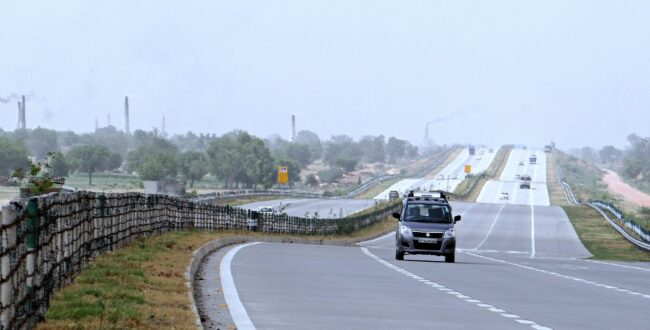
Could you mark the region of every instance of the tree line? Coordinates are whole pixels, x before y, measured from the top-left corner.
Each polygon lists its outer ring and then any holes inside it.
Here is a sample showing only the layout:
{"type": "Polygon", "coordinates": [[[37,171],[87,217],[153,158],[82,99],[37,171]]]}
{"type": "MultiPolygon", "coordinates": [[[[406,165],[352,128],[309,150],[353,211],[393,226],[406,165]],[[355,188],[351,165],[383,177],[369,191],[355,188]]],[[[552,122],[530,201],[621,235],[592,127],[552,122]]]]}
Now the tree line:
{"type": "Polygon", "coordinates": [[[75,171],[87,175],[90,185],[94,174],[107,171],[136,174],[143,180],[176,179],[186,183],[191,187],[209,173],[221,180],[225,187],[233,188],[242,187],[253,188],[274,186],[277,166],[288,166],[290,184],[301,182],[300,171],[312,163],[321,160],[328,168],[305,178],[305,184],[316,185],[320,182],[334,182],[344,174],[355,170],[361,162],[396,163],[418,158],[418,149],[407,141],[392,137],[387,139],[383,136],[363,136],[358,141],[346,135],[337,135],[323,141],[316,133],[305,130],[298,132],[293,142],[276,135],[262,139],[239,129],[222,135],[188,133],[165,138],[157,130],[149,131],[137,130],[129,135],[109,125],[91,133],[78,134],[70,131],[57,131],[44,128],[20,129],[10,132],[0,131],[0,176],[9,176],[14,169],[27,167],[31,158],[42,162],[51,151],[55,154],[51,159],[52,175],[64,177],[75,171]]]}
{"type": "Polygon", "coordinates": [[[572,155],[595,164],[599,164],[618,172],[624,177],[629,179],[633,182],[635,181],[639,182],[650,183],[650,137],[642,137],[636,134],[630,134],[627,138],[628,144],[625,148],[619,149],[612,145],[606,145],[600,149],[596,149],[589,147],[584,147],[569,151],[572,155]]]}

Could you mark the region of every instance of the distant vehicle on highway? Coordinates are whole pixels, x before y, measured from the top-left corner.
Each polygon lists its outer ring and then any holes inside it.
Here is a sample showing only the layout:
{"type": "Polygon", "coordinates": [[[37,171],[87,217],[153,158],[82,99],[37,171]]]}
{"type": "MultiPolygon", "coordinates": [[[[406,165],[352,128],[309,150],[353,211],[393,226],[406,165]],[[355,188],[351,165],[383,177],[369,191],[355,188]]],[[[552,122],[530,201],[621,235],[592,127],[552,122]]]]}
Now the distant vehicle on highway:
{"type": "Polygon", "coordinates": [[[440,174],[436,176],[436,179],[441,180],[445,179],[444,178],[444,175],[442,174],[440,174]]]}
{"type": "Polygon", "coordinates": [[[527,174],[523,174],[520,178],[521,180],[520,185],[520,189],[531,189],[531,182],[532,178],[527,174]]]}
{"type": "Polygon", "coordinates": [[[550,153],[552,150],[552,146],[550,145],[546,145],[544,148],[545,153],[550,153]]]}
{"type": "Polygon", "coordinates": [[[455,262],[455,223],[461,220],[460,214],[452,218],[452,210],[444,194],[440,193],[438,196],[426,197],[410,197],[405,200],[401,213],[397,212],[392,214],[399,222],[396,232],[396,246],[395,259],[403,260],[405,254],[414,255],[418,254],[444,256],[446,262],[451,263],[455,262]]]}
{"type": "Polygon", "coordinates": [[[520,174],[516,174],[515,177],[516,180],[518,180],[522,177],[521,176],[520,174]]]}
{"type": "Polygon", "coordinates": [[[535,154],[531,154],[533,155],[530,155],[529,159],[529,163],[534,165],[535,163],[536,165],[537,156],[535,154]]]}
{"type": "Polygon", "coordinates": [[[518,165],[521,166],[525,165],[524,164],[523,160],[522,162],[521,160],[518,165]]]}
{"type": "Polygon", "coordinates": [[[494,152],[492,148],[490,148],[488,152],[491,153],[493,153],[494,152]]]}
{"type": "Polygon", "coordinates": [[[453,174],[451,177],[451,179],[457,179],[458,178],[457,174],[453,174]]]}
{"type": "Polygon", "coordinates": [[[399,193],[398,191],[394,190],[389,192],[389,200],[393,200],[398,199],[400,198],[399,193]]]}
{"type": "Polygon", "coordinates": [[[509,193],[507,192],[502,192],[501,195],[500,200],[509,200],[509,193]]]}
{"type": "Polygon", "coordinates": [[[272,207],[268,206],[260,206],[257,211],[260,213],[263,213],[270,214],[274,213],[274,209],[272,207]]]}
{"type": "Polygon", "coordinates": [[[471,145],[469,145],[469,155],[471,156],[475,155],[475,146],[471,145]]]}

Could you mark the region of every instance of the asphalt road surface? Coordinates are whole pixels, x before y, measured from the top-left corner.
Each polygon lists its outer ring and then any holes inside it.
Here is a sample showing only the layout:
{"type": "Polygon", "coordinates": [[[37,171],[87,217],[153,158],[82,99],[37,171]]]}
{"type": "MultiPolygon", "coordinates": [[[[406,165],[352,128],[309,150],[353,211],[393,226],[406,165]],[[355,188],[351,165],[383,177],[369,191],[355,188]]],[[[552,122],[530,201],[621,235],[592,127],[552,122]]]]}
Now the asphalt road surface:
{"type": "Polygon", "coordinates": [[[404,261],[394,260],[394,239],[392,235],[365,243],[360,247],[343,247],[264,243],[239,247],[227,253],[230,259],[221,261],[221,278],[232,278],[232,285],[224,288],[231,314],[241,329],[529,329],[647,329],[650,322],[650,263],[615,263],[584,260],[589,254],[579,241],[562,208],[555,207],[497,204],[472,204],[454,203],[454,214],[463,214],[463,220],[457,224],[458,248],[455,264],[446,264],[440,256],[406,256],[404,261]],[[236,294],[238,304],[233,304],[233,290],[236,294]]]}
{"type": "Polygon", "coordinates": [[[400,195],[412,190],[418,189],[426,191],[433,190],[437,190],[454,191],[457,186],[465,179],[464,167],[469,164],[471,168],[470,174],[476,174],[485,171],[493,161],[498,148],[477,148],[475,155],[469,155],[469,150],[466,148],[461,151],[456,158],[438,173],[432,177],[413,179],[405,179],[396,183],[375,197],[375,199],[388,199],[389,192],[394,190],[400,192],[400,195]]]}
{"type": "Polygon", "coordinates": [[[481,203],[498,203],[528,205],[539,205],[546,206],[550,205],[550,200],[546,183],[546,155],[543,150],[535,149],[530,149],[514,148],[511,152],[506,165],[499,180],[490,180],[485,184],[478,197],[477,201],[481,203]],[[520,181],[517,176],[528,174],[532,177],[531,189],[520,189],[520,181]],[[530,164],[529,157],[533,154],[537,156],[536,164],[530,164]]]}
{"type": "Polygon", "coordinates": [[[246,204],[239,207],[243,208],[257,210],[259,207],[266,206],[272,207],[275,211],[286,212],[289,216],[312,217],[317,212],[319,218],[337,218],[349,215],[375,205],[376,201],[372,200],[342,199],[284,199],[282,200],[275,200],[246,204]]]}

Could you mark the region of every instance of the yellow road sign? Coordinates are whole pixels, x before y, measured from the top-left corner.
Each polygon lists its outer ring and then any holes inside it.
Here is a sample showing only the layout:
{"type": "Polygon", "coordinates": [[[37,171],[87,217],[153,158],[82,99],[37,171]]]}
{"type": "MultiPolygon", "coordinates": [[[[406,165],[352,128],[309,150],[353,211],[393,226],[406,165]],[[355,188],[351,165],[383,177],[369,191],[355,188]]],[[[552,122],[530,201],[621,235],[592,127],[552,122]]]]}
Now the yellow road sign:
{"type": "Polygon", "coordinates": [[[464,173],[468,174],[471,173],[471,165],[467,164],[469,165],[465,165],[464,169],[464,173]]]}
{"type": "Polygon", "coordinates": [[[288,184],[289,180],[288,171],[288,167],[286,166],[278,166],[278,184],[288,184]]]}

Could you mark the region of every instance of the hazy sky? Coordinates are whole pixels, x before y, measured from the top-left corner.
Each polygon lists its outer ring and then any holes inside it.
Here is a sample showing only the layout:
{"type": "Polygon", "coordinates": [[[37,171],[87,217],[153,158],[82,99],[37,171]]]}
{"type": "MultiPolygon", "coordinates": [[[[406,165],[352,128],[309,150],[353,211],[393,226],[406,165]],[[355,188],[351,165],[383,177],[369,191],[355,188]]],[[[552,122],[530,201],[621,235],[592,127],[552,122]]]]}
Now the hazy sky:
{"type": "MultiPolygon", "coordinates": [[[[0,1],[0,99],[14,94],[30,94],[27,110],[28,127],[42,126],[60,130],[93,131],[96,116],[103,127],[110,112],[113,125],[123,128],[123,96],[131,96],[131,129],[159,127],[164,114],[169,133],[206,132],[221,134],[239,128],[264,137],[276,132],[289,137],[291,113],[297,115],[297,128],[313,130],[324,139],[334,134],[398,136],[419,144],[423,139],[425,122],[445,117],[449,120],[430,125],[431,134],[438,143],[526,143],[541,146],[553,138],[560,147],[613,144],[624,147],[628,133],[650,136],[650,1],[351,1],[39,1],[0,1]]],[[[0,102],[0,128],[13,131],[17,123],[17,102],[0,102]]]]}

